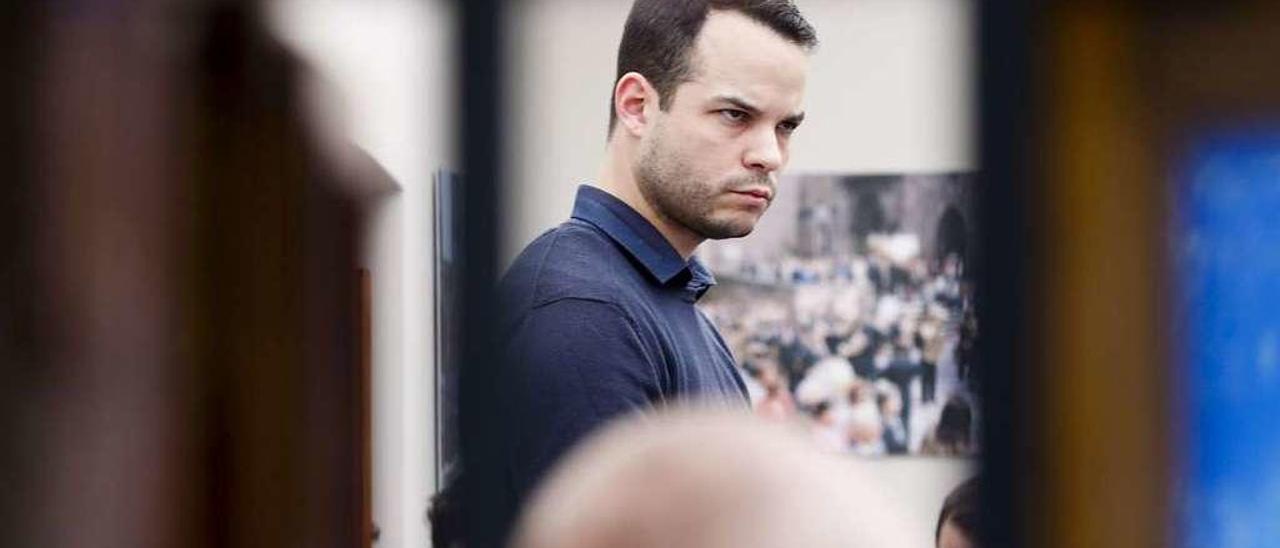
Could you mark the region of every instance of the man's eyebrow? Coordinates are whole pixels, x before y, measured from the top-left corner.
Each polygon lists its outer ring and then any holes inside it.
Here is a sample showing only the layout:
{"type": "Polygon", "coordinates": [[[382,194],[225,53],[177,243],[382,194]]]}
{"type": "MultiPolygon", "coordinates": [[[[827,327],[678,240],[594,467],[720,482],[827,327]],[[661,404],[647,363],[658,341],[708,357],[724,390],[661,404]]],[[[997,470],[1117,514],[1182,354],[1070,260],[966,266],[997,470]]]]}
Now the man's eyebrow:
{"type": "MultiPolygon", "coordinates": [[[[721,95],[713,98],[714,101],[731,104],[740,109],[752,115],[757,115],[762,111],[745,99],[734,95],[721,95]]],[[[805,112],[799,112],[786,117],[783,122],[790,123],[798,126],[805,119],[805,112]]]]}
{"type": "Polygon", "coordinates": [[[745,99],[738,96],[730,95],[722,95],[714,97],[714,101],[731,104],[738,108],[751,114],[755,115],[760,113],[760,109],[749,102],[745,99]]]}

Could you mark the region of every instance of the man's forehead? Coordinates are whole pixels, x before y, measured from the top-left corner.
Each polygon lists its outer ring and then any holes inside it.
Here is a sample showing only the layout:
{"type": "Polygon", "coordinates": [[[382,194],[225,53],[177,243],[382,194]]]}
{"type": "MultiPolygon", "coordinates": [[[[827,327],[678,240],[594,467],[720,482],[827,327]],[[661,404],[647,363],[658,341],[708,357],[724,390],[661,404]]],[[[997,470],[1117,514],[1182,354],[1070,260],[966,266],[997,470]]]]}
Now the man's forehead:
{"type": "Polygon", "coordinates": [[[732,56],[736,55],[789,57],[795,60],[807,59],[809,53],[806,48],[784,36],[764,23],[756,20],[741,12],[728,10],[711,10],[693,45],[695,53],[713,56],[732,56]]]}
{"type": "MultiPolygon", "coordinates": [[[[767,26],[739,12],[712,10],[694,45],[690,58],[692,72],[690,80],[707,86],[709,93],[715,96],[733,96],[749,102],[760,103],[766,98],[785,99],[796,104],[787,108],[796,109],[802,96],[808,67],[808,52],[767,26]]],[[[758,105],[763,109],[771,105],[758,105]]]]}

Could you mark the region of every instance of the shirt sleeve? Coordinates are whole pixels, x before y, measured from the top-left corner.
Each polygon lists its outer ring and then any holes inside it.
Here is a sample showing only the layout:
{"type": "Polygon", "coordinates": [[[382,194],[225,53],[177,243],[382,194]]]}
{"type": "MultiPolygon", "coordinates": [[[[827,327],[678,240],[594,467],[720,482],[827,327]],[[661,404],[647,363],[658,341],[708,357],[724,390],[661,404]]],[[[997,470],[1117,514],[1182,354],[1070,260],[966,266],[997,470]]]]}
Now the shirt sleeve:
{"type": "Polygon", "coordinates": [[[558,300],[535,308],[512,334],[506,349],[507,369],[498,383],[507,410],[509,479],[519,499],[523,499],[564,453],[580,440],[605,423],[628,413],[649,409],[663,397],[653,348],[647,348],[629,317],[615,303],[573,298],[558,300]]]}

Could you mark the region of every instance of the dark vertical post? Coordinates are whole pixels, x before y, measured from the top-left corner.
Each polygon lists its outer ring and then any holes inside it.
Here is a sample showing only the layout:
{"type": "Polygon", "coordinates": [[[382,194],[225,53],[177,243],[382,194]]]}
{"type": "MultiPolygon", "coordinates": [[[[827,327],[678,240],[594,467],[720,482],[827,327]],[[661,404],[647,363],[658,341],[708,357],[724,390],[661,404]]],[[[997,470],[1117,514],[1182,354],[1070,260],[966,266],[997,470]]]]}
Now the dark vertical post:
{"type": "Polygon", "coordinates": [[[469,0],[458,3],[461,19],[459,76],[461,109],[459,120],[463,163],[461,238],[461,338],[460,413],[468,546],[478,547],[501,546],[506,536],[512,512],[501,503],[502,476],[496,414],[498,404],[493,396],[493,379],[497,372],[496,352],[494,343],[496,299],[494,294],[498,243],[498,202],[503,177],[502,115],[503,39],[501,0],[469,0]]]}
{"type": "Polygon", "coordinates": [[[35,468],[32,449],[37,436],[29,422],[23,420],[23,412],[33,405],[44,358],[37,296],[43,292],[40,276],[35,271],[35,223],[38,211],[34,197],[36,186],[31,148],[34,132],[30,116],[33,111],[35,54],[41,41],[40,30],[42,22],[31,3],[9,2],[0,7],[0,99],[0,156],[4,182],[0,186],[0,240],[4,247],[4,259],[0,260],[0,430],[6,434],[0,442],[0,485],[6,486],[0,493],[0,531],[4,531],[5,540],[16,545],[29,545],[35,468]]]}
{"type": "Polygon", "coordinates": [[[998,547],[1026,545],[1026,528],[1032,515],[1024,496],[1029,469],[1034,466],[1027,434],[1036,423],[1030,401],[1035,364],[1028,361],[1034,333],[1028,315],[1032,271],[1031,224],[1028,212],[1033,190],[1029,156],[1032,151],[1032,109],[1033,3],[986,0],[980,4],[978,62],[981,168],[977,203],[982,241],[978,262],[979,355],[983,429],[984,546],[998,547]]]}

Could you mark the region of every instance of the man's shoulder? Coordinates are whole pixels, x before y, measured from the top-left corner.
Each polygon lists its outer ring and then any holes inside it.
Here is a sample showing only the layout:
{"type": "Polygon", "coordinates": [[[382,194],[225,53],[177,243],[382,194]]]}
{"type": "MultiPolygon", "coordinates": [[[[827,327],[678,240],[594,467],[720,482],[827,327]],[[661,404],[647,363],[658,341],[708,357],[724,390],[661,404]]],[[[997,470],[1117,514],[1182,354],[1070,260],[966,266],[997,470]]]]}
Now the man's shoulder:
{"type": "Polygon", "coordinates": [[[525,308],[567,298],[574,298],[616,303],[621,293],[620,269],[631,268],[621,250],[605,233],[585,222],[572,219],[545,232],[528,245],[513,261],[502,281],[503,294],[509,304],[523,303],[525,308]]]}

